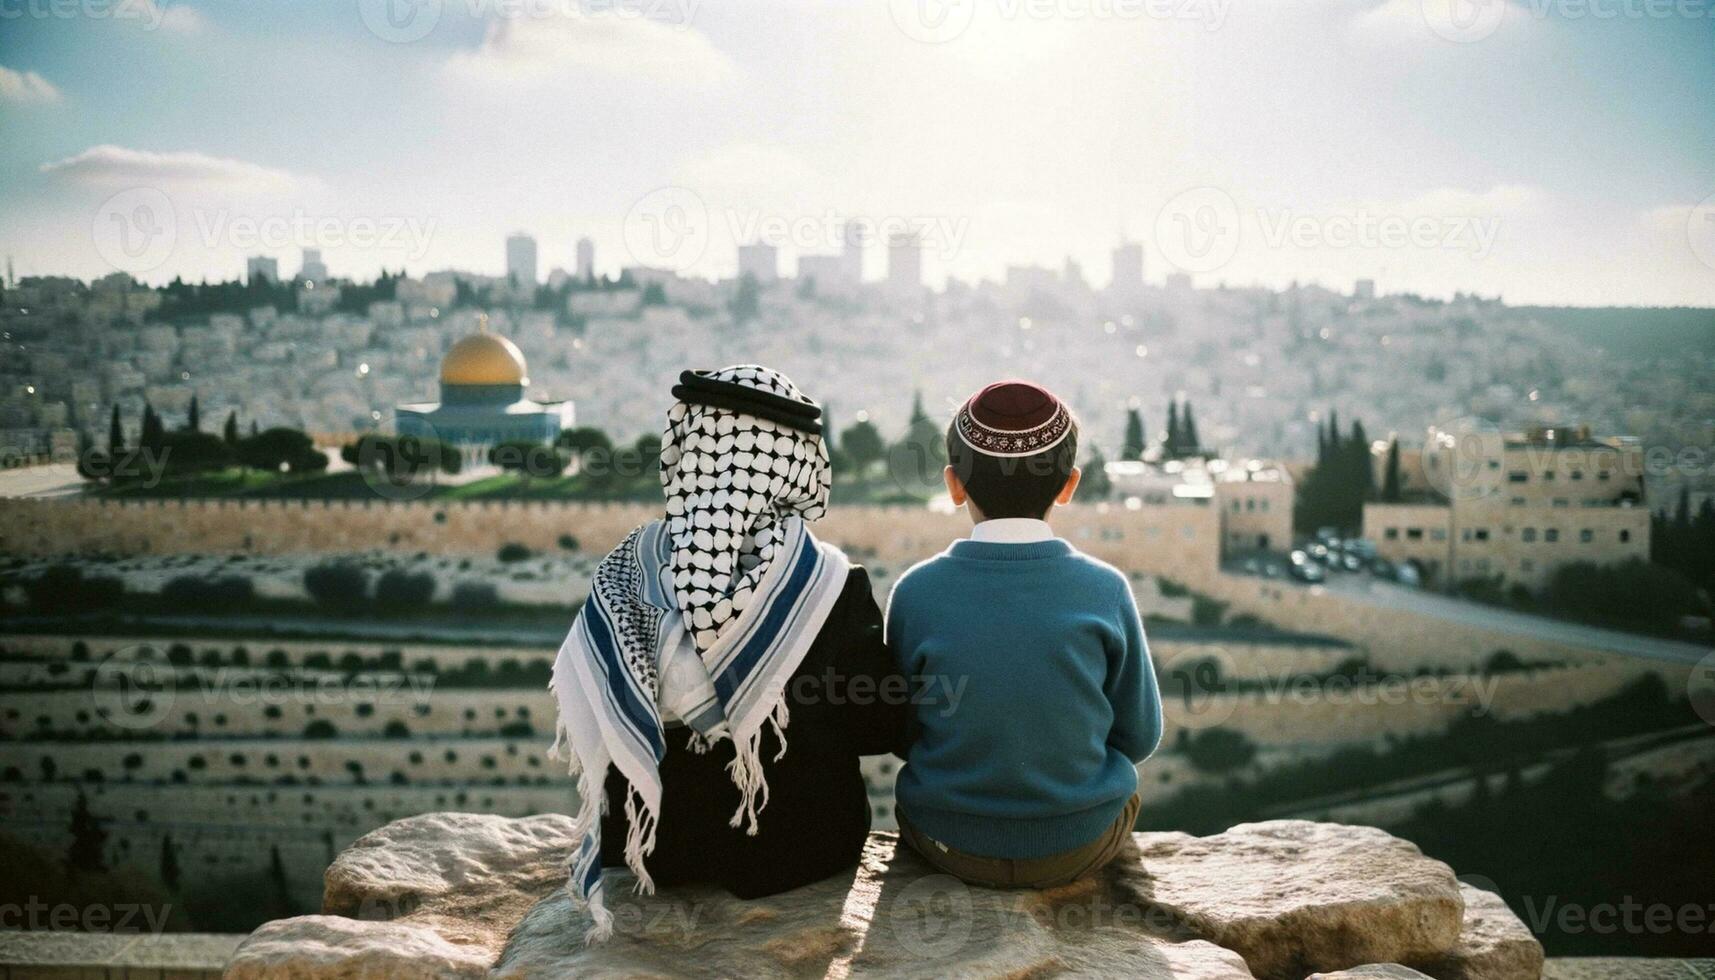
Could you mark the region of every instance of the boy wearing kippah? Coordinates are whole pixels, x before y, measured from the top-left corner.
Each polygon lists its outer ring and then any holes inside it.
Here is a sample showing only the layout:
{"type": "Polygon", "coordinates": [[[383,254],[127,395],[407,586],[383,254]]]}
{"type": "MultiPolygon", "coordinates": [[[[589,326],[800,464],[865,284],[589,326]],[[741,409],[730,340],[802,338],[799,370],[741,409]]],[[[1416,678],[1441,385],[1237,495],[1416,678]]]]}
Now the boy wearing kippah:
{"type": "Polygon", "coordinates": [[[1046,388],[1009,380],[984,388],[965,403],[948,429],[946,483],[954,504],[966,507],[975,525],[972,535],[902,575],[892,592],[886,622],[887,641],[905,674],[966,688],[953,709],[920,702],[896,790],[901,837],[934,866],[969,883],[994,887],[1049,887],[1088,876],[1113,860],[1133,829],[1140,803],[1136,766],[1155,750],[1162,732],[1159,690],[1129,583],[1115,568],[1078,552],[1046,523],[1052,507],[1069,502],[1078,486],[1077,423],[1066,406],[1046,388]]]}

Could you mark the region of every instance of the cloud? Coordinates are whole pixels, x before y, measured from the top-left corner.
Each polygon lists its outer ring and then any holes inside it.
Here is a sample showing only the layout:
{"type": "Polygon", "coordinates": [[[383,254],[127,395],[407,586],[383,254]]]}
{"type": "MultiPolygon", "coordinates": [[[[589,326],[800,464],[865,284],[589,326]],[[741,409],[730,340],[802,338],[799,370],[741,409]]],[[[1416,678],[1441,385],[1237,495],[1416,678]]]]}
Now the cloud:
{"type": "Polygon", "coordinates": [[[658,83],[694,84],[723,79],[733,72],[732,62],[702,35],[687,26],[660,22],[622,12],[584,13],[571,6],[531,15],[491,20],[480,47],[454,55],[447,68],[458,81],[501,85],[550,83],[577,75],[617,76],[658,83]]]}
{"type": "Polygon", "coordinates": [[[40,172],[78,183],[100,186],[166,186],[213,189],[229,192],[282,192],[300,188],[306,183],[304,179],[285,171],[235,159],[217,157],[194,151],[154,152],[109,145],[97,145],[66,159],[43,164],[40,172]]]}
{"type": "Polygon", "coordinates": [[[160,29],[181,34],[192,34],[200,32],[206,23],[202,15],[193,8],[181,3],[164,2],[160,0],[139,0],[137,6],[138,16],[142,18],[149,29],[160,29]]]}
{"type": "Polygon", "coordinates": [[[62,100],[60,91],[40,75],[32,71],[19,71],[0,66],[0,102],[19,104],[41,104],[54,103],[62,100]]]}
{"type": "Polygon", "coordinates": [[[1383,0],[1353,15],[1349,28],[1349,35],[1366,45],[1398,50],[1402,48],[1417,50],[1445,49],[1447,44],[1469,44],[1510,36],[1519,32],[1516,24],[1530,19],[1531,11],[1522,0],[1383,0]]]}

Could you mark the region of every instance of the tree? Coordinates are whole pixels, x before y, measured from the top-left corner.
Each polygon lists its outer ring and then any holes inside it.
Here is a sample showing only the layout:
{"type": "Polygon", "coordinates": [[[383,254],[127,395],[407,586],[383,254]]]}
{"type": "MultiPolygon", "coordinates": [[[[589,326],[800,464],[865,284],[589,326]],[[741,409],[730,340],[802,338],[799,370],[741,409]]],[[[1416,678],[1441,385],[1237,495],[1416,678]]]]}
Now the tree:
{"type": "Polygon", "coordinates": [[[105,846],[108,836],[102,825],[104,821],[91,813],[85,795],[80,791],[75,802],[70,825],[72,840],[67,853],[68,870],[74,874],[81,872],[98,873],[105,871],[105,846]]]}
{"type": "Polygon", "coordinates": [[[1079,494],[1093,500],[1102,500],[1108,498],[1113,490],[1112,483],[1105,470],[1106,460],[1099,448],[1092,447],[1089,455],[1081,468],[1082,474],[1079,486],[1079,494]]]}
{"type": "Polygon", "coordinates": [[[1196,427],[1191,402],[1187,400],[1184,406],[1181,422],[1181,443],[1179,450],[1181,454],[1194,454],[1200,452],[1202,445],[1196,427]]]}
{"type": "Polygon", "coordinates": [[[1166,438],[1164,446],[1164,453],[1167,459],[1176,458],[1179,454],[1182,442],[1182,437],[1179,416],[1178,404],[1176,400],[1170,400],[1168,415],[1166,438]]]}
{"type": "Polygon", "coordinates": [[[140,448],[147,450],[158,451],[162,446],[165,430],[157,413],[153,409],[146,401],[139,442],[140,448]]]}
{"type": "Polygon", "coordinates": [[[851,462],[855,473],[860,479],[886,454],[885,443],[877,427],[865,418],[843,431],[839,437],[845,455],[851,462]]]}
{"type": "Polygon", "coordinates": [[[200,432],[200,410],[198,397],[193,394],[188,409],[186,430],[192,432],[200,432]]]}
{"type": "Polygon", "coordinates": [[[181,872],[177,856],[177,849],[170,833],[163,836],[159,862],[159,877],[168,890],[175,893],[179,890],[181,872]]]}
{"type": "Polygon", "coordinates": [[[1399,449],[1397,438],[1390,440],[1384,475],[1381,498],[1385,502],[1399,502],[1402,496],[1399,449]]]}
{"type": "Polygon", "coordinates": [[[760,310],[760,288],[754,276],[747,273],[740,278],[728,308],[735,321],[742,323],[755,318],[760,310]]]}
{"type": "Polygon", "coordinates": [[[904,491],[910,492],[933,493],[942,483],[941,475],[948,462],[944,432],[925,412],[920,392],[915,396],[911,416],[904,437],[889,450],[889,469],[904,491]]]}
{"type": "Polygon", "coordinates": [[[1125,434],[1121,458],[1125,460],[1141,460],[1147,447],[1145,426],[1140,409],[1132,408],[1128,410],[1125,434]]]}
{"type": "Polygon", "coordinates": [[[241,440],[236,414],[236,410],[230,411],[224,426],[223,435],[224,441],[230,446],[236,448],[241,440]]]}
{"type": "Polygon", "coordinates": [[[117,458],[124,450],[124,440],[120,409],[117,403],[111,409],[108,443],[109,458],[117,458]]]}
{"type": "Polygon", "coordinates": [[[508,472],[517,473],[527,481],[533,477],[552,477],[560,475],[570,462],[570,458],[552,447],[527,440],[500,443],[489,450],[489,462],[508,472]]]}

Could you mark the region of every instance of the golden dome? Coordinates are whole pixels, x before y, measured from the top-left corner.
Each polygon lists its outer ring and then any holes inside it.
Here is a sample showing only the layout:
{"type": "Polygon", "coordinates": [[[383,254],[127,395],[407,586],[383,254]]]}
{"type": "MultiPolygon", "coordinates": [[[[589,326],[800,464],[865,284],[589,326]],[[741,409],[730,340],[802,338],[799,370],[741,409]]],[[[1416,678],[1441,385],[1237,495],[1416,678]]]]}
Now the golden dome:
{"type": "Polygon", "coordinates": [[[443,384],[464,385],[527,385],[526,362],[519,348],[508,339],[485,331],[462,338],[454,344],[442,361],[440,379],[443,384]]]}

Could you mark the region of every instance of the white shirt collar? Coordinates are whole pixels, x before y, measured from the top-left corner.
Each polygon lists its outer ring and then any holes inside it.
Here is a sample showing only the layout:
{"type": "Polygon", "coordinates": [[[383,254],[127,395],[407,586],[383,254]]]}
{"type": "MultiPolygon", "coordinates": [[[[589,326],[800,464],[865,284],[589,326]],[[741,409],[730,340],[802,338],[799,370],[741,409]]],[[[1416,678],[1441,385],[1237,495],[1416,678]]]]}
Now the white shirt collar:
{"type": "Polygon", "coordinates": [[[982,521],[973,527],[970,537],[972,541],[992,543],[1021,544],[1053,540],[1056,536],[1049,524],[1044,520],[1023,518],[1003,518],[982,521]]]}

